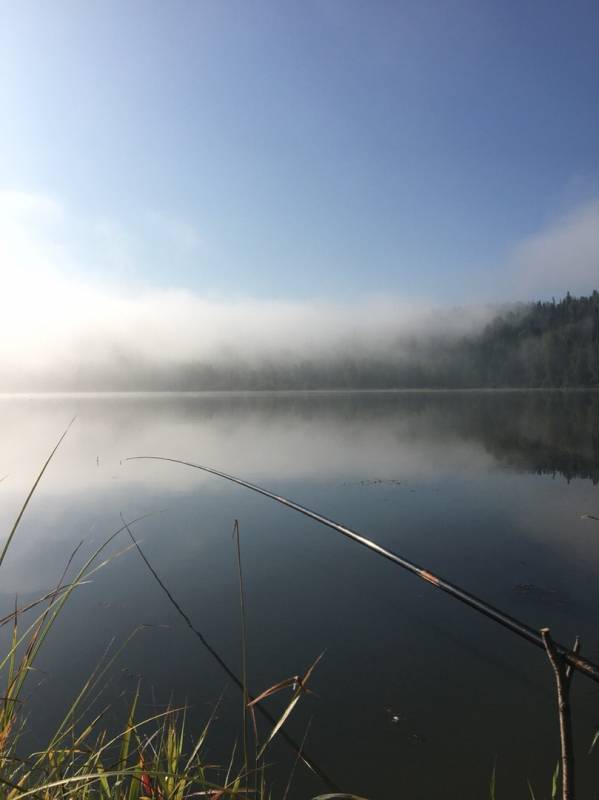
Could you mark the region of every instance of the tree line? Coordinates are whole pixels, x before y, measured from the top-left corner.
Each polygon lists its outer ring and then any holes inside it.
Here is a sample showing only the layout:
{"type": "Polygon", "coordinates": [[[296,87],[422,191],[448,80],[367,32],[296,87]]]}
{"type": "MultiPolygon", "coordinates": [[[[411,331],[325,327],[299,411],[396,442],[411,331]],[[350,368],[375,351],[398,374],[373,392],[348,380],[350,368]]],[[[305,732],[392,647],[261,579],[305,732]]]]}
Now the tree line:
{"type": "Polygon", "coordinates": [[[171,375],[171,388],[270,390],[284,389],[485,388],[536,388],[599,387],[599,292],[595,290],[590,296],[574,298],[568,293],[562,300],[522,304],[500,313],[480,332],[456,339],[422,333],[397,342],[379,354],[337,354],[328,358],[267,361],[263,360],[256,364],[239,363],[190,365],[185,374],[171,375]]]}
{"type": "Polygon", "coordinates": [[[460,380],[467,385],[521,387],[576,387],[599,386],[599,293],[595,290],[590,296],[575,298],[568,293],[561,301],[537,302],[501,315],[492,321],[479,336],[458,345],[456,356],[464,358],[466,362],[460,372],[460,380]]]}
{"type": "Polygon", "coordinates": [[[327,354],[327,348],[302,356],[282,353],[272,358],[264,357],[247,360],[231,355],[225,358],[159,366],[142,362],[133,355],[115,354],[111,363],[100,370],[92,363],[82,365],[75,371],[40,376],[39,385],[25,385],[21,389],[102,391],[109,390],[267,390],[541,388],[599,387],[599,293],[596,289],[588,296],[572,297],[569,293],[559,301],[524,303],[499,312],[482,330],[458,338],[424,330],[383,343],[376,352],[348,348],[327,354]]]}

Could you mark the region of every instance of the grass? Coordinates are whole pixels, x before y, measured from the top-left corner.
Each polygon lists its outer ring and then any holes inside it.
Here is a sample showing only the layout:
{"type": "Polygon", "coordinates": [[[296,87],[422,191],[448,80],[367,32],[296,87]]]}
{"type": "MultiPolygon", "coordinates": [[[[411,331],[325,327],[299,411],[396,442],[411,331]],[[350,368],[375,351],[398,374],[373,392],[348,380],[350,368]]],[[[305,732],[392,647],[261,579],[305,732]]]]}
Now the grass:
{"type": "MultiPolygon", "coordinates": [[[[234,531],[239,578],[242,633],[241,659],[243,676],[240,681],[195,628],[148,561],[131,531],[145,516],[124,524],[107,538],[67,581],[80,545],[73,551],[55,588],[23,608],[15,608],[0,620],[0,627],[12,626],[6,654],[0,657],[0,672],[5,687],[0,702],[0,799],[13,800],[30,797],[45,800],[179,800],[204,797],[213,800],[231,797],[266,799],[275,798],[268,786],[268,746],[280,735],[296,750],[282,798],[287,799],[299,760],[313,766],[303,751],[307,732],[299,746],[282,729],[307,688],[307,684],[320,656],[302,677],[296,675],[278,683],[255,698],[247,691],[245,614],[239,526],[236,521],[234,531]],[[172,707],[146,718],[139,714],[141,686],[137,687],[120,730],[114,731],[106,722],[111,706],[95,711],[101,694],[100,685],[136,631],[113,653],[111,645],[76,695],[45,747],[23,756],[20,745],[29,722],[25,687],[35,670],[36,658],[59,616],[78,588],[90,581],[97,572],[131,549],[135,548],[178,611],[242,690],[242,748],[239,756],[234,744],[227,764],[211,764],[204,754],[219,702],[196,737],[188,728],[187,707],[172,707]],[[292,694],[278,719],[271,717],[261,706],[262,699],[284,691],[292,694]],[[107,558],[106,547],[125,531],[132,543],[107,558]],[[263,711],[270,723],[268,733],[260,743],[255,710],[263,711]]],[[[22,505],[0,553],[0,568],[36,489],[68,431],[69,425],[48,457],[22,505]]],[[[356,796],[335,792],[319,798],[352,798],[356,796]]]]}
{"type": "MultiPolygon", "coordinates": [[[[171,707],[160,713],[144,718],[139,715],[140,685],[136,690],[121,730],[111,734],[105,722],[110,706],[91,714],[97,703],[99,688],[117,659],[136,631],[114,653],[109,649],[79,691],[45,747],[23,758],[19,746],[26,720],[26,703],[23,698],[25,684],[32,672],[41,647],[69,597],[95,573],[134,545],[111,557],[98,562],[103,549],[124,527],[113,534],[86,562],[69,583],[65,583],[66,570],[56,588],[24,609],[17,609],[0,620],[0,625],[11,626],[9,649],[0,662],[0,670],[6,678],[0,709],[0,797],[13,800],[30,796],[47,800],[72,798],[78,800],[137,800],[142,797],[163,800],[183,800],[194,797],[206,797],[212,800],[228,797],[249,797],[265,800],[272,797],[268,787],[266,754],[270,744],[280,731],[306,688],[314,663],[303,677],[294,676],[268,689],[257,698],[244,704],[244,711],[254,720],[246,738],[254,737],[252,757],[248,756],[249,741],[244,752],[237,758],[237,748],[233,745],[228,765],[209,763],[204,756],[205,746],[218,709],[218,703],[195,740],[187,729],[187,709],[171,707]],[[259,749],[254,709],[265,697],[291,689],[291,699],[259,749]],[[35,610],[39,612],[30,623],[23,619],[35,610]]],[[[290,779],[301,756],[301,747],[291,770],[290,779]]],[[[333,794],[326,797],[352,797],[348,795],[333,794]]]]}

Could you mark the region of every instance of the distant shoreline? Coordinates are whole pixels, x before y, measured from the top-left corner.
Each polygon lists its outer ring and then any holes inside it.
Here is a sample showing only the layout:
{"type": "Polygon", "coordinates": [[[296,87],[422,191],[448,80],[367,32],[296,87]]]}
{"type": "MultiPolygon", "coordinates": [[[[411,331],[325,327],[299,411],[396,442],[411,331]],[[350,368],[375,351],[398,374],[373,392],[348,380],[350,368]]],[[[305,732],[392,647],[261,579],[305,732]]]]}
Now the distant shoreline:
{"type": "Polygon", "coordinates": [[[0,399],[54,398],[65,397],[146,397],[150,396],[161,397],[227,396],[235,395],[239,396],[330,395],[359,394],[369,395],[388,394],[449,394],[542,393],[557,393],[599,392],[599,387],[493,387],[441,388],[366,388],[272,389],[216,389],[194,390],[79,390],[31,391],[0,392],[0,399]]]}

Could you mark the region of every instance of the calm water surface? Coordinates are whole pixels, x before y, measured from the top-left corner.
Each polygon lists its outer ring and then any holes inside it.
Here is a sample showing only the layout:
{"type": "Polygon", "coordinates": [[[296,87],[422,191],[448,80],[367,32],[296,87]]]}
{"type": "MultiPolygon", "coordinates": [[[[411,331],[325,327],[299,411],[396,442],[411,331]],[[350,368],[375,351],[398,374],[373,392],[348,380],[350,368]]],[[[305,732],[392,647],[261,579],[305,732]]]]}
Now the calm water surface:
{"type": "MultiPolygon", "coordinates": [[[[342,786],[370,798],[486,798],[493,764],[497,764],[498,797],[527,797],[526,779],[547,796],[558,749],[550,670],[541,652],[380,558],[307,519],[243,489],[191,469],[167,463],[124,460],[131,455],[160,455],[205,463],[257,482],[360,530],[382,544],[447,577],[534,626],[550,625],[555,637],[567,643],[580,633],[586,655],[599,661],[599,523],[580,518],[585,512],[599,516],[599,396],[590,392],[480,393],[344,393],[50,396],[2,397],[0,408],[0,523],[7,532],[38,468],[73,413],[78,418],[34,498],[2,570],[2,614],[12,607],[16,592],[23,603],[53,586],[74,546],[83,539],[79,562],[120,525],[120,519],[161,511],[135,527],[146,554],[211,645],[238,671],[240,660],[239,602],[232,525],[239,519],[247,608],[249,683],[255,692],[304,669],[325,650],[312,682],[317,695],[301,702],[288,725],[299,739],[312,718],[307,750],[342,786]]],[[[50,731],[113,637],[117,647],[140,623],[144,625],[119,656],[102,695],[123,707],[141,675],[147,714],[170,699],[191,704],[190,724],[199,729],[229,680],[169,604],[135,551],[126,552],[95,575],[93,584],[80,588],[48,641],[31,684],[30,723],[32,741],[50,731]]],[[[599,688],[580,676],[575,681],[575,729],[582,793],[591,798],[599,786],[599,754],[586,755],[599,719],[599,688]]],[[[210,758],[221,759],[239,727],[240,697],[229,684],[211,744],[210,758]]],[[[282,743],[271,750],[275,787],[284,785],[293,757],[282,743]]],[[[325,789],[316,779],[298,767],[293,797],[308,798],[325,789]]],[[[281,710],[285,697],[271,700],[273,714],[281,710]]],[[[113,553],[129,544],[125,534],[112,548],[113,553]]]]}

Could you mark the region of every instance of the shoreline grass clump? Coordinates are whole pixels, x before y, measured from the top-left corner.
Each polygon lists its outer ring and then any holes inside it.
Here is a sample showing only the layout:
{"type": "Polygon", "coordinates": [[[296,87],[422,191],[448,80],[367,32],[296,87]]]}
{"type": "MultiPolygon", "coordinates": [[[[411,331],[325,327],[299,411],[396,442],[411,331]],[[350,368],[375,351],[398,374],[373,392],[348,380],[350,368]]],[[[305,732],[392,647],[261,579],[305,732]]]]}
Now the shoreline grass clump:
{"type": "MultiPolygon", "coordinates": [[[[94,573],[137,545],[130,545],[98,563],[98,559],[108,544],[120,533],[127,531],[137,520],[120,527],[88,558],[72,580],[65,582],[78,548],[72,554],[57,586],[40,598],[0,618],[0,626],[12,626],[9,645],[0,662],[4,688],[0,704],[0,799],[13,800],[30,796],[47,800],[73,798],[79,800],[137,800],[142,797],[163,800],[182,800],[193,797],[221,798],[230,797],[250,797],[264,800],[273,797],[267,782],[268,763],[264,757],[268,746],[279,733],[303,693],[316,663],[311,666],[303,677],[293,676],[267,689],[255,698],[244,688],[244,714],[253,721],[248,733],[243,719],[244,747],[240,754],[234,744],[228,764],[215,764],[204,758],[207,738],[218,708],[218,703],[195,741],[188,730],[188,707],[168,707],[165,711],[143,718],[138,713],[141,688],[139,683],[129,708],[126,723],[114,732],[106,722],[107,713],[116,709],[109,705],[96,711],[101,694],[101,685],[119,656],[139,629],[135,630],[113,654],[110,647],[77,694],[47,744],[33,753],[23,756],[19,746],[29,720],[24,690],[42,646],[65,604],[77,588],[89,582],[94,573]],[[259,744],[255,710],[265,698],[286,690],[291,690],[291,698],[263,742],[259,744]],[[31,621],[27,618],[33,613],[38,613],[31,621]]],[[[303,741],[291,769],[291,777],[303,753],[303,741]]],[[[290,783],[281,797],[287,798],[290,783]]]]}
{"type": "MultiPolygon", "coordinates": [[[[106,723],[108,713],[116,709],[110,704],[98,709],[103,683],[116,660],[139,629],[134,630],[121,646],[111,653],[111,646],[81,688],[45,746],[23,757],[19,746],[29,720],[23,692],[42,644],[68,598],[77,587],[88,582],[89,576],[112,560],[93,566],[91,557],[72,582],[63,583],[67,570],[55,589],[23,608],[17,608],[0,620],[0,625],[12,625],[8,651],[0,661],[0,672],[6,680],[0,707],[0,799],[9,800],[30,797],[46,800],[182,800],[199,797],[215,800],[230,797],[287,800],[297,764],[302,760],[305,735],[290,769],[289,780],[282,793],[273,794],[268,784],[268,764],[265,754],[270,744],[279,733],[303,693],[316,663],[312,664],[303,677],[293,676],[267,689],[254,699],[245,691],[244,712],[252,721],[243,751],[234,743],[227,763],[215,763],[206,756],[209,734],[220,704],[219,699],[196,739],[188,730],[188,708],[169,706],[163,711],[143,718],[139,714],[141,682],[137,687],[128,708],[125,722],[116,726],[106,723]],[[285,690],[291,690],[291,699],[259,748],[255,711],[262,700],[285,690]],[[26,615],[42,605],[43,609],[31,622],[23,621],[26,615]]],[[[319,796],[333,798],[352,798],[356,796],[336,793],[319,796]]]]}
{"type": "MultiPolygon", "coordinates": [[[[268,785],[266,751],[278,734],[296,749],[289,780],[280,798],[287,800],[296,766],[301,759],[321,777],[325,776],[304,754],[305,735],[299,747],[281,730],[303,693],[320,656],[303,675],[285,679],[255,697],[248,691],[245,663],[245,619],[238,522],[235,526],[242,623],[242,681],[238,678],[206,642],[148,562],[131,530],[149,514],[129,522],[125,521],[88,557],[72,579],[66,580],[81,544],[73,551],[55,588],[21,608],[17,606],[0,620],[0,627],[12,625],[7,652],[0,656],[0,674],[6,682],[0,702],[0,800],[12,800],[29,797],[47,800],[176,800],[201,797],[217,800],[228,797],[248,797],[265,800],[275,797],[268,785]],[[145,718],[139,718],[140,683],[129,706],[126,723],[114,733],[105,721],[109,711],[116,710],[109,704],[96,713],[101,682],[138,629],[111,655],[109,649],[79,691],[48,742],[37,751],[24,756],[19,748],[29,720],[24,690],[42,646],[68,600],[78,588],[88,583],[97,571],[133,548],[137,551],[183,617],[242,690],[242,752],[233,744],[228,764],[212,764],[204,756],[208,735],[218,707],[218,703],[196,739],[187,731],[187,707],[172,707],[145,718]],[[277,720],[260,705],[265,698],[290,689],[292,697],[277,720]],[[108,545],[125,531],[132,542],[113,555],[101,558],[108,545]],[[260,744],[255,710],[261,711],[272,724],[268,734],[260,744]],[[38,615],[28,620],[34,610],[38,615]]],[[[0,553],[0,568],[36,489],[71,426],[71,421],[42,467],[20,509],[0,553]]],[[[352,798],[356,796],[335,792],[325,797],[352,798]]],[[[329,788],[336,788],[330,779],[324,779],[329,788]]]]}

